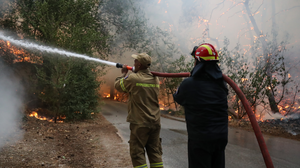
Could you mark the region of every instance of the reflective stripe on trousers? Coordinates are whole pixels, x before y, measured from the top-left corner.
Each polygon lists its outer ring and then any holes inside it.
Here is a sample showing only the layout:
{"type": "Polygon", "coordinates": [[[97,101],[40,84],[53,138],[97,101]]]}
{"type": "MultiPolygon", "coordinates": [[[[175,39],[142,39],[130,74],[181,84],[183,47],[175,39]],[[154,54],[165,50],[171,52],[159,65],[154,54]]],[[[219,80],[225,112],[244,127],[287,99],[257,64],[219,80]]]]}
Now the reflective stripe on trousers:
{"type": "Polygon", "coordinates": [[[147,164],[144,164],[139,166],[133,167],[136,168],[147,168],[147,164]]]}
{"type": "MultiPolygon", "coordinates": [[[[158,162],[160,163],[152,163],[150,164],[150,168],[159,168],[163,167],[163,162],[158,162]]],[[[136,168],[147,168],[147,164],[144,164],[139,166],[133,167],[136,168]]]]}
{"type": "Polygon", "coordinates": [[[150,164],[150,168],[159,168],[163,167],[163,162],[158,162],[160,163],[152,163],[150,164]]]}

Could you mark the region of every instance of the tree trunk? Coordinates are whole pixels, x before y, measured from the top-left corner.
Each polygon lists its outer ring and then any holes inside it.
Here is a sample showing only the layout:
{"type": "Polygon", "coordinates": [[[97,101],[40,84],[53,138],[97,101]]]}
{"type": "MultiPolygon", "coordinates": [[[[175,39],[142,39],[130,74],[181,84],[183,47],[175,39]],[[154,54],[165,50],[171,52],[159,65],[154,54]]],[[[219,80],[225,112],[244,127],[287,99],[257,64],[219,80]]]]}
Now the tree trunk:
{"type": "Polygon", "coordinates": [[[114,95],[115,91],[114,84],[115,83],[111,84],[110,89],[110,99],[113,100],[114,100],[114,95]]]}
{"type": "MultiPolygon", "coordinates": [[[[263,52],[264,57],[266,62],[266,73],[268,80],[269,78],[271,82],[272,81],[272,77],[270,63],[271,53],[268,52],[268,47],[266,41],[266,39],[262,32],[260,31],[249,7],[249,0],[246,0],[244,3],[248,16],[253,26],[255,32],[258,38],[262,44],[263,52]]],[[[279,110],[277,104],[275,100],[274,94],[271,92],[266,96],[268,96],[269,104],[272,112],[275,113],[279,113],[279,110]]],[[[270,84],[269,87],[272,87],[270,84]]]]}

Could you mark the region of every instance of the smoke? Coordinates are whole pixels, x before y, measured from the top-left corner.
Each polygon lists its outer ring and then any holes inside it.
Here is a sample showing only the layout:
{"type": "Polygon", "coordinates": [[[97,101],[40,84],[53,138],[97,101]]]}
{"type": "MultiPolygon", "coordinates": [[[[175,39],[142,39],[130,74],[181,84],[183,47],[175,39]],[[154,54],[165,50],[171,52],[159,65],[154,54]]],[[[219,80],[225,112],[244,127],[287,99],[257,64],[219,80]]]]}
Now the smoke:
{"type": "MultiPolygon", "coordinates": [[[[265,41],[269,46],[274,45],[268,50],[278,50],[279,46],[284,46],[288,49],[284,54],[286,67],[296,84],[300,82],[299,71],[300,58],[298,54],[300,51],[300,43],[299,24],[296,20],[300,20],[300,0],[289,0],[285,1],[273,0],[269,1],[253,0],[237,1],[239,0],[214,0],[206,1],[184,0],[142,0],[143,3],[140,3],[147,18],[149,18],[149,23],[173,34],[179,40],[175,41],[181,52],[188,57],[193,47],[204,42],[208,42],[214,45],[218,50],[224,47],[224,40],[229,38],[230,42],[228,49],[230,51],[236,47],[238,42],[240,45],[240,54],[244,54],[247,59],[254,59],[263,53],[262,41],[265,41]]],[[[300,98],[297,94],[296,99],[300,98]]]]}
{"type": "Polygon", "coordinates": [[[181,44],[183,52],[188,47],[190,51],[196,43],[198,44],[204,41],[209,42],[216,46],[218,42],[221,49],[224,38],[225,37],[229,38],[233,48],[238,41],[244,45],[252,44],[251,38],[255,39],[254,36],[258,37],[249,18],[246,8],[247,6],[253,14],[253,16],[260,31],[265,35],[271,35],[273,27],[273,20],[277,31],[278,31],[278,42],[285,38],[285,33],[289,33],[291,36],[291,43],[295,43],[299,46],[299,40],[300,36],[297,31],[299,24],[295,21],[300,19],[300,11],[299,13],[300,3],[298,0],[277,1],[263,1],[259,0],[249,1],[249,6],[240,1],[234,0],[233,1],[223,0],[197,1],[191,0],[143,0],[143,9],[151,24],[158,26],[164,30],[171,31],[175,36],[179,38],[178,42],[181,44]],[[274,10],[271,6],[274,5],[274,10]]]}
{"type": "MultiPolygon", "coordinates": [[[[234,0],[214,0],[206,1],[184,0],[142,0],[133,2],[135,8],[140,10],[141,12],[132,15],[147,19],[147,27],[158,27],[164,31],[168,32],[175,37],[172,42],[179,48],[180,52],[188,57],[194,46],[204,42],[208,42],[213,44],[219,49],[224,47],[223,43],[226,38],[230,40],[229,49],[233,49],[237,43],[241,44],[242,49],[252,57],[255,55],[250,52],[255,42],[259,42],[261,32],[268,42],[275,40],[279,44],[283,41],[288,41],[288,47],[291,57],[296,53],[300,52],[300,35],[298,32],[299,23],[296,21],[300,19],[300,0],[294,0],[280,1],[276,0],[270,1],[253,0],[246,4],[242,1],[234,0]],[[253,21],[249,19],[252,15],[259,31],[256,31],[253,21]],[[247,7],[252,14],[247,13],[247,7]]],[[[128,26],[130,31],[137,27],[128,26]]],[[[297,60],[293,60],[294,63],[300,61],[298,57],[297,60]]],[[[167,44],[160,44],[160,48],[167,44]]],[[[177,59],[179,54],[174,54],[177,59]]],[[[150,31],[146,31],[148,34],[150,31]]]]}
{"type": "Polygon", "coordinates": [[[15,77],[12,70],[3,63],[1,59],[0,60],[0,148],[4,146],[7,143],[12,143],[16,141],[21,138],[23,134],[20,130],[21,119],[22,115],[21,110],[23,104],[22,103],[22,86],[17,82],[17,78],[15,78],[15,77]]]}
{"type": "MultiPolygon", "coordinates": [[[[248,53],[251,58],[255,55],[248,52],[253,48],[253,43],[258,42],[260,37],[257,33],[261,33],[269,41],[275,40],[279,44],[283,41],[287,40],[289,44],[288,47],[291,57],[296,53],[300,52],[300,35],[298,32],[299,23],[296,21],[300,19],[300,1],[296,0],[278,1],[279,0],[267,1],[255,0],[251,1],[246,5],[243,1],[233,0],[214,0],[206,1],[184,0],[143,0],[131,2],[135,8],[140,10],[141,12],[132,15],[147,19],[147,27],[158,27],[164,31],[168,32],[175,37],[172,42],[179,48],[180,52],[190,58],[189,55],[194,46],[204,42],[208,42],[213,44],[219,49],[224,47],[223,43],[226,37],[230,40],[230,49],[233,49],[239,42],[243,50],[248,53]],[[255,32],[254,24],[251,20],[247,12],[246,7],[250,9],[250,11],[260,32],[255,32]],[[276,35],[276,39],[273,39],[273,34],[276,35]]],[[[130,31],[137,27],[128,26],[130,31]]],[[[293,60],[294,63],[300,61],[298,57],[297,60],[293,60]]],[[[175,59],[177,56],[181,54],[174,54],[175,59]]],[[[161,48],[166,44],[160,44],[161,48]]],[[[114,0],[119,2],[121,0],[114,0]]],[[[150,31],[146,31],[148,34],[150,31]]],[[[114,3],[114,5],[119,3],[114,3]]]]}

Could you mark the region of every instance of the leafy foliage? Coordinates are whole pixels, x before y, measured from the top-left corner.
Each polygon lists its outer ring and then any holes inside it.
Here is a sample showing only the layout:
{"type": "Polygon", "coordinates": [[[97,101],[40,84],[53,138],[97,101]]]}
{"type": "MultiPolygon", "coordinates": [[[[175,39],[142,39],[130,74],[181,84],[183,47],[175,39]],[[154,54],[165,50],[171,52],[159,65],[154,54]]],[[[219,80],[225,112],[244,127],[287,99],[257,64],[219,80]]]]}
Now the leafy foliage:
{"type": "MultiPolygon", "coordinates": [[[[82,53],[90,55],[94,54],[103,59],[107,57],[108,44],[107,42],[110,36],[107,29],[105,29],[98,19],[99,10],[99,0],[93,0],[89,1],[85,0],[46,0],[42,1],[28,0],[19,0],[15,2],[13,13],[3,19],[9,20],[13,25],[10,29],[16,31],[25,38],[59,47],[78,53],[82,53]]],[[[36,87],[36,93],[40,93],[39,96],[43,102],[43,106],[53,112],[54,116],[67,116],[68,120],[90,118],[92,112],[97,112],[99,96],[98,95],[98,90],[100,87],[100,82],[96,79],[105,73],[98,70],[104,67],[88,62],[82,63],[81,60],[64,57],[59,57],[43,53],[34,53],[43,57],[42,67],[37,66],[37,74],[39,81],[36,87]]],[[[4,27],[9,27],[6,22],[2,22],[4,27]]]]}
{"type": "MultiPolygon", "coordinates": [[[[162,95],[163,97],[167,97],[167,103],[164,104],[166,105],[170,105],[174,103],[177,110],[177,105],[172,96],[176,91],[181,82],[182,82],[183,78],[163,78],[162,81],[162,95]],[[170,98],[171,96],[171,100],[170,98]]],[[[179,59],[177,59],[171,63],[171,64],[168,68],[167,72],[169,73],[173,73],[190,72],[192,69],[194,65],[194,60],[192,59],[189,61],[187,61],[186,57],[182,55],[179,59]]]]}
{"type": "Polygon", "coordinates": [[[91,118],[91,114],[99,112],[99,99],[100,101],[99,91],[101,82],[95,80],[98,75],[96,68],[97,65],[92,65],[81,62],[75,64],[70,71],[71,71],[70,78],[65,86],[65,88],[62,96],[63,100],[62,104],[61,109],[69,120],[76,119],[80,119],[91,118]]]}
{"type": "Polygon", "coordinates": [[[137,50],[142,48],[143,44],[148,43],[146,39],[147,32],[147,20],[139,6],[139,1],[127,0],[101,0],[99,4],[99,9],[100,11],[98,16],[100,21],[105,27],[105,29],[109,31],[113,36],[110,40],[110,47],[109,51],[113,53],[120,52],[121,54],[125,50],[132,49],[137,50]]]}

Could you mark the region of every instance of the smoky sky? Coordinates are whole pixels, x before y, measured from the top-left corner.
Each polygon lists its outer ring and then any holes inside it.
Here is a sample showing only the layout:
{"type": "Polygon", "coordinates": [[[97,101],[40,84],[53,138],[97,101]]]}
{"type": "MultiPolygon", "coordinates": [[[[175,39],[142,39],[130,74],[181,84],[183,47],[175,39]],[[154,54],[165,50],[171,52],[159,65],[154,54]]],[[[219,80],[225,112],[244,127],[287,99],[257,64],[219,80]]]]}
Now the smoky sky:
{"type": "Polygon", "coordinates": [[[19,128],[19,123],[20,125],[22,115],[21,110],[22,104],[23,106],[21,92],[22,94],[22,87],[17,81],[12,70],[2,62],[0,57],[0,148],[3,146],[8,142],[13,142],[20,138],[21,134],[19,128]]]}
{"type": "MultiPolygon", "coordinates": [[[[224,39],[226,36],[230,41],[231,47],[234,47],[238,43],[242,44],[245,49],[248,49],[258,35],[256,33],[245,9],[246,5],[236,0],[231,1],[227,0],[214,0],[206,1],[184,0],[143,0],[143,8],[146,15],[151,23],[165,30],[170,31],[179,39],[178,41],[184,54],[188,54],[193,46],[203,42],[209,42],[216,46],[219,42],[219,48],[222,48],[224,39]]],[[[248,6],[252,13],[260,32],[268,38],[268,40],[272,40],[272,32],[275,28],[277,32],[277,39],[278,43],[284,40],[288,40],[291,45],[289,45],[298,48],[299,44],[300,34],[298,30],[300,17],[300,0],[289,0],[285,1],[277,0],[268,1],[260,0],[250,0],[248,6]],[[274,22],[276,26],[272,26],[274,22]]]]}
{"type": "MultiPolygon", "coordinates": [[[[279,44],[284,41],[287,41],[287,46],[288,51],[286,55],[286,61],[292,63],[296,63],[300,61],[300,57],[296,55],[300,52],[300,41],[299,24],[300,16],[300,0],[272,0],[268,1],[262,0],[250,0],[248,6],[237,0],[213,0],[207,1],[185,0],[142,0],[136,1],[135,5],[144,12],[142,12],[148,20],[147,25],[151,26],[158,27],[173,34],[178,39],[174,42],[178,46],[182,54],[188,56],[195,45],[198,45],[204,42],[208,42],[214,45],[219,49],[224,47],[224,41],[226,37],[230,42],[229,49],[233,49],[239,43],[242,51],[249,51],[255,42],[256,44],[260,35],[257,34],[245,8],[248,7],[261,34],[266,37],[267,42],[271,41],[276,37],[275,41],[279,44]],[[276,36],[273,35],[275,31],[276,36]]],[[[256,56],[252,53],[248,52],[247,57],[252,58],[256,56]]],[[[174,58],[179,56],[174,54],[174,58]]],[[[292,65],[297,68],[296,64],[292,65]]]]}

